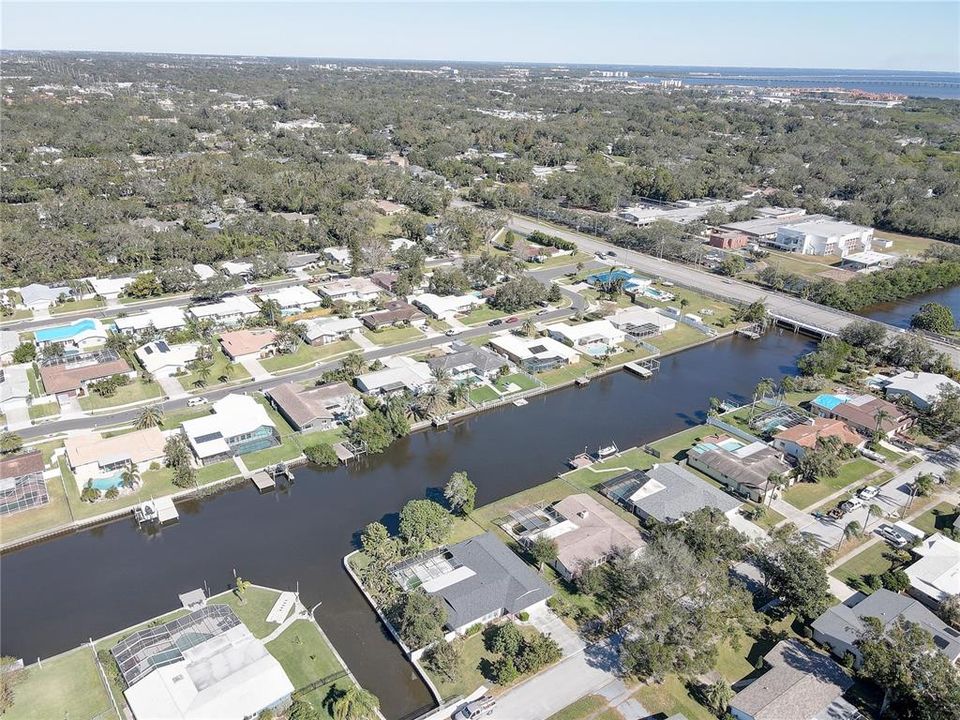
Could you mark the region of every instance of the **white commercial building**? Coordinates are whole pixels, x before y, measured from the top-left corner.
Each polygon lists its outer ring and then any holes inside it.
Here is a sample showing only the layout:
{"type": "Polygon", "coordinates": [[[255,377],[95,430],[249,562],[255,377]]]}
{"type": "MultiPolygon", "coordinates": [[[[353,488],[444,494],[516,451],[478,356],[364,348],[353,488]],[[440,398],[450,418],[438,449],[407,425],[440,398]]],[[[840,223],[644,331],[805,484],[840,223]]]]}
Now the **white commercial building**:
{"type": "Polygon", "coordinates": [[[130,335],[150,329],[162,332],[183,328],[186,324],[185,312],[182,308],[174,306],[164,306],[166,307],[153,308],[141,313],[124,317],[115,317],[114,324],[118,332],[130,335]]]}
{"type": "Polygon", "coordinates": [[[582,350],[588,350],[595,346],[604,346],[608,349],[618,346],[625,340],[626,334],[615,326],[608,320],[597,320],[576,325],[572,325],[565,323],[558,323],[547,328],[551,337],[567,345],[582,350]]]}
{"type": "Polygon", "coordinates": [[[948,597],[960,594],[960,544],[940,533],[936,533],[923,541],[911,551],[920,558],[904,570],[911,582],[909,593],[925,604],[935,608],[948,597]]]}
{"type": "Polygon", "coordinates": [[[913,405],[921,410],[926,410],[939,398],[944,389],[949,388],[960,389],[959,383],[942,374],[923,372],[906,371],[892,377],[885,385],[884,389],[887,399],[894,399],[903,396],[909,398],[913,405]]]}
{"type": "Polygon", "coordinates": [[[358,389],[365,393],[375,395],[387,395],[406,390],[416,393],[422,390],[431,384],[433,380],[430,367],[426,363],[404,356],[387,357],[383,362],[386,368],[362,374],[355,379],[355,383],[358,389]]]}
{"type": "Polygon", "coordinates": [[[284,314],[295,314],[322,305],[322,298],[304,286],[297,285],[283,288],[272,292],[259,294],[262,301],[276,301],[284,314]]]}
{"type": "Polygon", "coordinates": [[[377,299],[384,290],[366,277],[351,277],[328,281],[317,286],[318,292],[332,302],[341,301],[348,303],[371,302],[377,299]]]}
{"type": "Polygon", "coordinates": [[[807,221],[779,227],[772,244],[779,249],[807,255],[837,255],[843,257],[849,254],[870,250],[874,229],[828,218],[807,221]]]}
{"type": "Polygon", "coordinates": [[[248,318],[254,317],[260,313],[260,308],[246,296],[228,296],[217,302],[208,304],[191,306],[187,312],[197,320],[208,320],[217,324],[226,325],[231,325],[239,323],[248,318]]]}
{"type": "Polygon", "coordinates": [[[201,346],[199,343],[188,343],[169,345],[163,340],[149,343],[138,348],[135,352],[137,358],[146,371],[155,377],[168,377],[186,369],[187,365],[196,359],[201,346]]]}
{"type": "Polygon", "coordinates": [[[438,319],[448,319],[460,314],[468,312],[474,308],[485,304],[486,299],[470,294],[455,296],[441,296],[431,293],[424,293],[410,297],[410,302],[432,316],[438,319]]]}
{"type": "Polygon", "coordinates": [[[111,300],[117,299],[127,286],[134,281],[134,277],[120,277],[118,278],[90,278],[88,282],[91,286],[96,294],[104,299],[111,300]]]}
{"type": "Polygon", "coordinates": [[[303,329],[302,336],[306,342],[312,345],[323,345],[347,338],[352,333],[359,330],[363,327],[363,322],[357,318],[321,317],[299,322],[303,329]]]}

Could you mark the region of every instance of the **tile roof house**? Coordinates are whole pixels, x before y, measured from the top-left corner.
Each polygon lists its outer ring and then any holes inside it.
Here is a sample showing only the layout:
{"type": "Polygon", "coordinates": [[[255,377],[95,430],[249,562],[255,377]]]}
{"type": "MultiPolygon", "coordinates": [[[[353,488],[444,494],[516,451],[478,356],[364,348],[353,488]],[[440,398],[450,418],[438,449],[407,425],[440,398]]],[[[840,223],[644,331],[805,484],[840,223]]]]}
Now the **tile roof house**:
{"type": "Polygon", "coordinates": [[[863,435],[869,437],[877,430],[877,419],[880,418],[880,431],[888,437],[908,428],[913,422],[912,417],[898,406],[888,401],[870,394],[864,394],[851,396],[842,394],[823,394],[811,400],[811,408],[821,416],[841,420],[863,435]]]}
{"type": "Polygon", "coordinates": [[[406,323],[413,324],[419,324],[427,321],[427,316],[417,308],[403,300],[392,300],[384,305],[382,309],[369,313],[360,316],[360,320],[371,329],[376,330],[406,323]]]}
{"type": "Polygon", "coordinates": [[[75,475],[78,486],[82,488],[88,481],[107,476],[111,476],[132,463],[142,471],[147,469],[150,463],[163,461],[165,438],[159,428],[152,427],[119,435],[106,437],[96,432],[89,431],[68,437],[64,442],[67,460],[75,475]]]}
{"type": "Polygon", "coordinates": [[[467,343],[456,341],[451,344],[451,352],[441,356],[427,359],[427,363],[432,371],[441,368],[447,372],[452,380],[461,381],[473,378],[490,379],[496,376],[501,368],[508,366],[507,361],[500,355],[484,348],[479,348],[467,343]]]}
{"type": "Polygon", "coordinates": [[[931,607],[937,608],[941,602],[950,596],[960,594],[960,544],[938,532],[925,539],[910,550],[919,558],[905,569],[911,583],[908,593],[931,607]]]}
{"type": "Polygon", "coordinates": [[[296,430],[315,429],[327,430],[334,427],[338,424],[366,414],[366,409],[358,392],[345,382],[334,383],[310,388],[291,382],[268,389],[265,393],[271,403],[296,430]]]}
{"type": "Polygon", "coordinates": [[[256,359],[266,357],[274,353],[277,348],[277,334],[275,330],[268,328],[253,328],[221,333],[219,341],[224,352],[232,361],[237,362],[249,359],[256,359]]]}
{"type": "Polygon", "coordinates": [[[729,495],[697,477],[681,465],[669,463],[655,465],[647,470],[633,470],[600,484],[602,493],[628,508],[642,519],[670,523],[681,521],[688,514],[710,506],[728,515],[736,511],[742,503],[729,495]]]}
{"type": "Polygon", "coordinates": [[[892,627],[901,620],[915,623],[931,634],[935,646],[951,663],[956,663],[960,655],[960,633],[938,617],[916,599],[881,588],[852,605],[840,603],[828,609],[812,623],[813,637],[816,641],[829,647],[834,655],[842,659],[849,653],[860,663],[860,653],[855,643],[865,626],[863,619],[868,617],[877,618],[885,629],[892,627]]]}
{"type": "Polygon", "coordinates": [[[768,480],[771,474],[785,475],[791,471],[791,466],[784,461],[780,453],[762,442],[745,443],[726,435],[708,436],[687,452],[687,464],[723,484],[731,490],[756,502],[762,502],[773,489],[768,480]]]}
{"type": "Polygon", "coordinates": [[[836,437],[846,444],[861,447],[865,442],[865,438],[847,425],[844,421],[840,420],[818,417],[813,419],[808,423],[802,423],[777,432],[773,437],[773,444],[775,448],[795,458],[801,458],[806,450],[815,448],[819,438],[836,437]]]}
{"type": "Polygon", "coordinates": [[[730,702],[729,711],[738,720],[852,720],[860,716],[855,708],[842,698],[843,693],[852,686],[853,680],[829,657],[810,649],[796,640],[782,640],[764,658],[770,669],[737,694],[730,702]]]}
{"type": "Polygon", "coordinates": [[[70,396],[75,396],[85,392],[90,383],[118,375],[125,375],[131,378],[136,377],[136,372],[126,361],[112,353],[90,353],[85,355],[75,356],[68,362],[42,366],[40,372],[44,388],[48,394],[70,396]]]}

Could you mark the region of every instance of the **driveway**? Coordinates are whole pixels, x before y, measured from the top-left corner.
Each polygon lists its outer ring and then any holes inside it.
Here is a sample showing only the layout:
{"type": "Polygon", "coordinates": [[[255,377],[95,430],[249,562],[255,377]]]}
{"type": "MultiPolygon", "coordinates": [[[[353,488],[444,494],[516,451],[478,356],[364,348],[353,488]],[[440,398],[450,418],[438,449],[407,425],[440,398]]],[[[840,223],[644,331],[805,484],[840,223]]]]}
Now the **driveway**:
{"type": "Polygon", "coordinates": [[[157,376],[156,380],[161,387],[165,395],[170,399],[182,397],[189,394],[183,387],[180,382],[179,378],[171,376],[157,376]]]}
{"type": "Polygon", "coordinates": [[[585,644],[578,634],[567,626],[549,607],[539,606],[530,612],[530,617],[527,622],[539,631],[552,637],[560,646],[565,658],[584,650],[585,644]]]}
{"type": "Polygon", "coordinates": [[[258,359],[254,358],[250,358],[241,361],[241,365],[247,370],[255,381],[258,381],[272,378],[271,373],[264,368],[258,359]]]}

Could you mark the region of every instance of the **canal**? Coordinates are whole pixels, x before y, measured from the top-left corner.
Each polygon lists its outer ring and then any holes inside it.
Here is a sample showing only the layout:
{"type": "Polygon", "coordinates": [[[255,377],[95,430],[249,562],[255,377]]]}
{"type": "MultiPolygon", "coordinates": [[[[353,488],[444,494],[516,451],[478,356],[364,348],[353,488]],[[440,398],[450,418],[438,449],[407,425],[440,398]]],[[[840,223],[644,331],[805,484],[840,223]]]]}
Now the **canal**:
{"type": "Polygon", "coordinates": [[[523,408],[508,406],[465,419],[446,430],[420,432],[398,442],[385,453],[345,469],[329,470],[297,469],[295,484],[287,491],[259,496],[251,486],[239,486],[180,506],[180,522],[151,537],[140,534],[132,520],[119,521],[12,552],[0,562],[2,652],[32,662],[167,611],[177,604],[177,594],[205,584],[214,593],[230,587],[235,572],[256,583],[283,588],[299,588],[306,607],[319,603],[316,617],[361,683],[380,697],[386,717],[394,719],[431,704],[430,695],[341,567],[341,558],[355,547],[360,528],[376,519],[395,529],[398,511],[406,501],[436,492],[454,471],[465,470],[478,486],[478,506],[551,479],[571,454],[614,441],[622,448],[649,441],[703,421],[710,397],[748,399],[758,379],[794,373],[796,358],[813,347],[811,340],[774,330],[758,341],[727,338],[664,358],[660,372],[646,381],[619,371],[582,388],[568,388],[534,398],[523,408]]]}
{"type": "Polygon", "coordinates": [[[901,328],[909,328],[911,319],[923,304],[933,302],[938,303],[950,308],[955,318],[960,322],[960,285],[933,291],[895,302],[879,304],[862,308],[857,314],[901,328]]]}

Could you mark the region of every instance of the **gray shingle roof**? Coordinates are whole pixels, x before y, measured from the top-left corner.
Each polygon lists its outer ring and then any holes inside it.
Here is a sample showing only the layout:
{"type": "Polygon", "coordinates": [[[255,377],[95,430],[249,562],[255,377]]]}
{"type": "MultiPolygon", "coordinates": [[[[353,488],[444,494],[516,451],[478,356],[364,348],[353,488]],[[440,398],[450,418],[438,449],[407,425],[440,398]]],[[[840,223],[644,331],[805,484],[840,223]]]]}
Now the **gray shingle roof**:
{"type": "Polygon", "coordinates": [[[881,589],[868,596],[852,607],[840,604],[831,607],[812,623],[813,629],[828,638],[851,646],[864,628],[862,618],[873,617],[879,619],[885,628],[889,628],[901,618],[919,625],[933,636],[934,644],[949,660],[954,661],[960,656],[960,633],[941,620],[918,601],[908,596],[898,594],[886,589],[881,589]]]}
{"type": "Polygon", "coordinates": [[[662,522],[676,522],[688,514],[707,507],[712,507],[726,513],[740,506],[741,502],[715,487],[697,477],[680,465],[669,463],[656,465],[644,472],[648,479],[637,492],[642,493],[651,480],[662,485],[663,489],[646,496],[631,500],[632,504],[643,513],[662,522]]]}
{"type": "Polygon", "coordinates": [[[482,374],[490,373],[508,364],[503,357],[491,351],[464,343],[456,343],[452,346],[455,352],[435,358],[431,358],[427,361],[431,369],[439,367],[449,370],[468,365],[472,365],[482,374]]]}
{"type": "Polygon", "coordinates": [[[443,599],[448,615],[448,625],[452,628],[457,628],[498,610],[505,609],[507,613],[516,613],[551,596],[554,592],[545,581],[492,533],[484,534],[448,547],[449,552],[457,562],[473,571],[473,576],[435,592],[443,599]]]}

